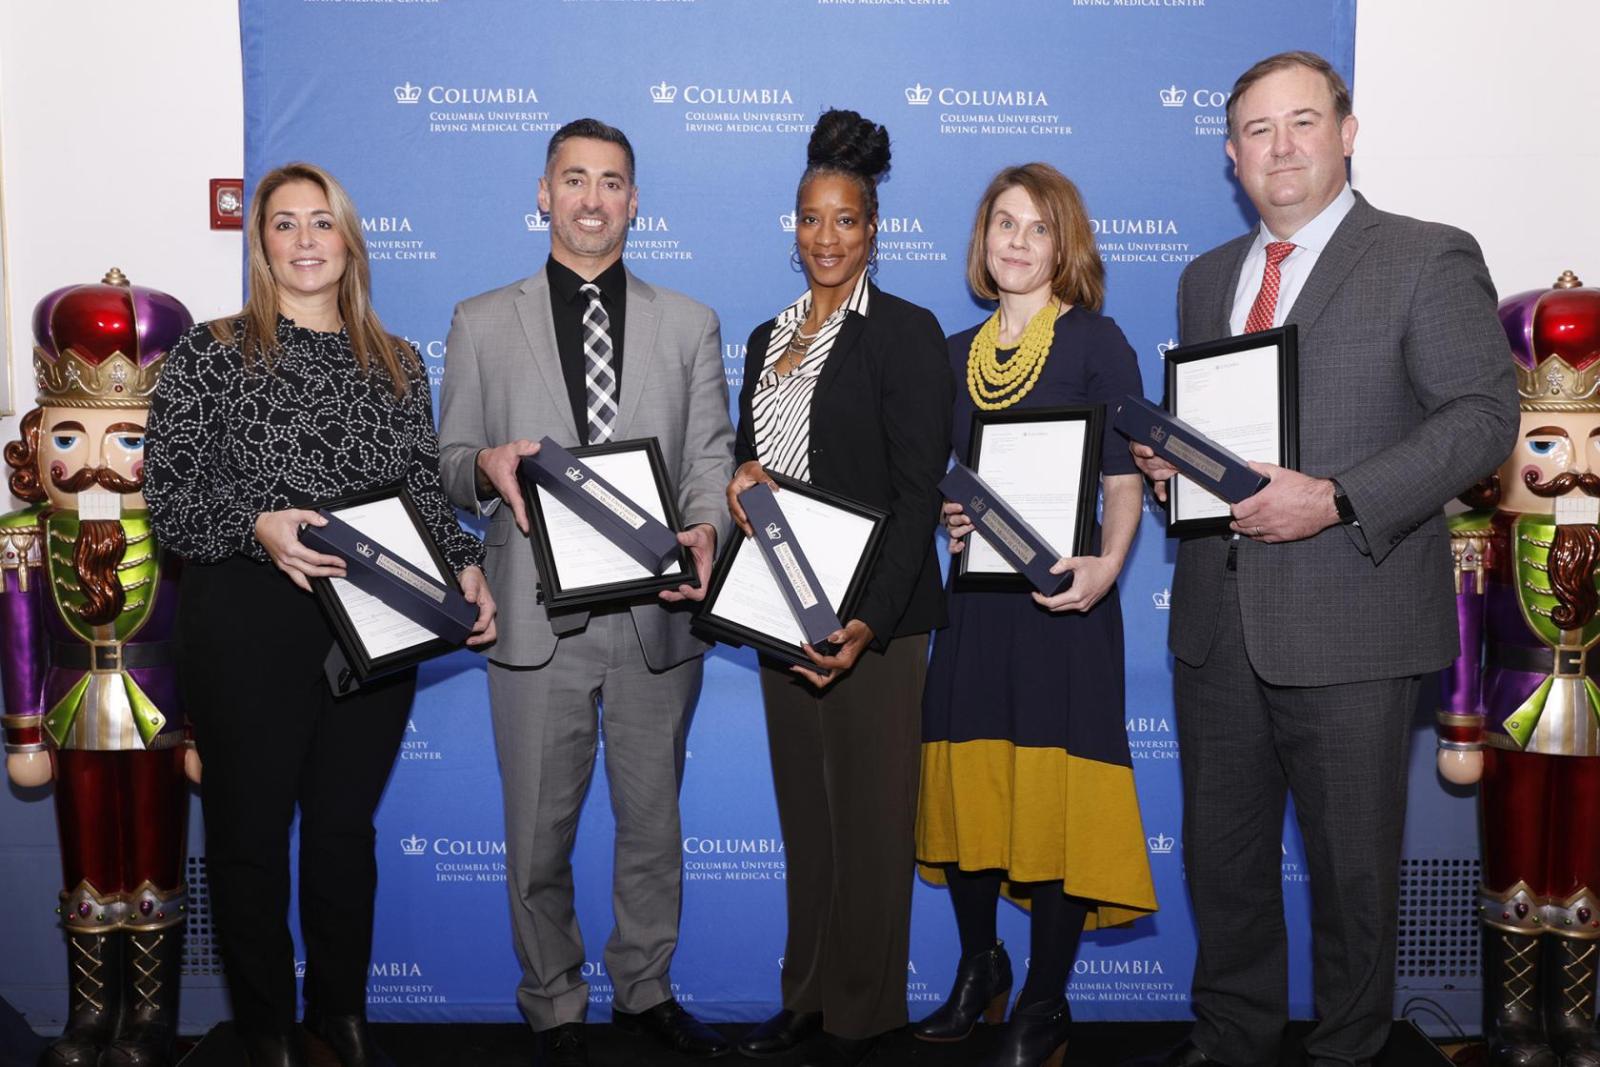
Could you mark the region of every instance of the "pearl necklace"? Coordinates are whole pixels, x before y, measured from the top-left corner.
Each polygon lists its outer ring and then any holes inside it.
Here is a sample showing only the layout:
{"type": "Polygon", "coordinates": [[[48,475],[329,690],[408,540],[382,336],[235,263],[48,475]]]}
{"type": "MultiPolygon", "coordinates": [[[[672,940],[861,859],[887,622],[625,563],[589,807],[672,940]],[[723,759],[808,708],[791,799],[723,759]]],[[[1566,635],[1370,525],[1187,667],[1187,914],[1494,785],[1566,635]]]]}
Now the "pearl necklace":
{"type": "Polygon", "coordinates": [[[971,399],[979,410],[1000,410],[1015,404],[1029,393],[1039,378],[1053,342],[1055,326],[1061,306],[1058,300],[1052,299],[1029,320],[1011,357],[1003,362],[998,358],[1000,314],[998,310],[980,328],[971,342],[967,364],[967,383],[971,399]]]}

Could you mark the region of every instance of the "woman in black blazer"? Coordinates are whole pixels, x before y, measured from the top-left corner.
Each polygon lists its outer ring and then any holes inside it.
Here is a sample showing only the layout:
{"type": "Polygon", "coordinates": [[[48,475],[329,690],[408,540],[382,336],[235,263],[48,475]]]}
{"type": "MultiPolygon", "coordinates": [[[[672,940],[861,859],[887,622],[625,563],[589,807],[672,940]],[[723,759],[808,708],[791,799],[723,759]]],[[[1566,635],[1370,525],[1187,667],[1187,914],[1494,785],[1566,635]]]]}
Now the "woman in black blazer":
{"type": "Polygon", "coordinates": [[[796,204],[796,250],[809,285],[804,295],[750,336],[740,407],[736,473],[727,493],[735,521],[750,534],[736,495],[776,470],[888,512],[880,554],[852,618],[829,638],[839,648],[833,656],[809,655],[829,676],[763,659],[760,672],[777,800],[787,859],[788,933],[782,973],[782,1009],[739,1044],[747,1056],[779,1055],[819,1031],[824,1035],[804,1062],[817,1067],[858,1064],[882,1034],[905,1025],[921,699],[929,632],[946,620],[934,539],[942,498],[937,484],[947,465],[953,382],[940,327],[931,312],[879,290],[868,278],[877,225],[876,183],[889,166],[888,132],[851,111],[828,111],[812,134],[796,204]]]}

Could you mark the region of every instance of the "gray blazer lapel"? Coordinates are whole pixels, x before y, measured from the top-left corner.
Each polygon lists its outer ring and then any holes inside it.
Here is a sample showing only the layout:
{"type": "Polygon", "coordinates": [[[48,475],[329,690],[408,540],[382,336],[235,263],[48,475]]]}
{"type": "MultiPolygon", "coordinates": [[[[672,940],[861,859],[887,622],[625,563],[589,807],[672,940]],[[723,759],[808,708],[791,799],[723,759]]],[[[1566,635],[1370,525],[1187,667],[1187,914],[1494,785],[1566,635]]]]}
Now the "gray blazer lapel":
{"type": "Polygon", "coordinates": [[[543,269],[524,283],[515,305],[534,363],[543,377],[551,404],[568,433],[568,440],[581,440],[574,423],[561,364],[550,306],[549,282],[543,269]]]}
{"type": "Polygon", "coordinates": [[[1225,270],[1216,276],[1224,285],[1223,289],[1204,305],[1214,309],[1219,319],[1213,324],[1215,328],[1204,335],[1208,337],[1223,338],[1231,335],[1231,321],[1235,299],[1244,263],[1255,236],[1251,234],[1238,241],[1225,270]]]}
{"type": "Polygon", "coordinates": [[[1360,260],[1375,239],[1374,228],[1381,222],[1378,213],[1357,193],[1357,200],[1335,231],[1317,261],[1284,322],[1297,325],[1303,331],[1314,323],[1338,288],[1360,260]]]}
{"type": "Polygon", "coordinates": [[[652,287],[635,276],[629,271],[627,275],[627,303],[623,345],[621,391],[616,437],[626,437],[638,408],[650,367],[656,355],[656,340],[660,325],[660,313],[655,304],[656,294],[652,287]]]}

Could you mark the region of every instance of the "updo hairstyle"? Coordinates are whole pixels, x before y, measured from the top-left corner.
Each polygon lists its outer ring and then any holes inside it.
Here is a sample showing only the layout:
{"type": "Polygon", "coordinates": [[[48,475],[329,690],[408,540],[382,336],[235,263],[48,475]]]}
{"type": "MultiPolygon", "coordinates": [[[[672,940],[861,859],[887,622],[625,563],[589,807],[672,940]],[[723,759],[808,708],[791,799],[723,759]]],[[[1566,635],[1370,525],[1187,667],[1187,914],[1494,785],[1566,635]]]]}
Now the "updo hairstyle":
{"type": "Polygon", "coordinates": [[[891,156],[889,135],[885,127],[872,122],[853,110],[829,109],[821,115],[812,132],[807,148],[807,166],[797,186],[796,205],[798,211],[801,190],[815,177],[825,174],[843,175],[855,181],[861,192],[866,216],[875,224],[878,216],[877,184],[889,170],[891,156]]]}

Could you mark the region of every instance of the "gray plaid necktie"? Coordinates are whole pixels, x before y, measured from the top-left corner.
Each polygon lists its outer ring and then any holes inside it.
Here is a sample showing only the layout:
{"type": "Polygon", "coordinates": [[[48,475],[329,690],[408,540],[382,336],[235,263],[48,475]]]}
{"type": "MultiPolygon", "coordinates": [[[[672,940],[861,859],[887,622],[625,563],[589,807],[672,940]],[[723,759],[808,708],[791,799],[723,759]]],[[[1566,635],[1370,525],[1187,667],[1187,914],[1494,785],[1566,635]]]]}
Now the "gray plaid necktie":
{"type": "Polygon", "coordinates": [[[618,411],[617,400],[618,384],[612,363],[612,345],[609,333],[609,318],[601,301],[599,288],[594,283],[585,283],[579,289],[590,301],[582,319],[585,362],[585,378],[589,444],[599,444],[608,441],[612,436],[618,411]]]}

